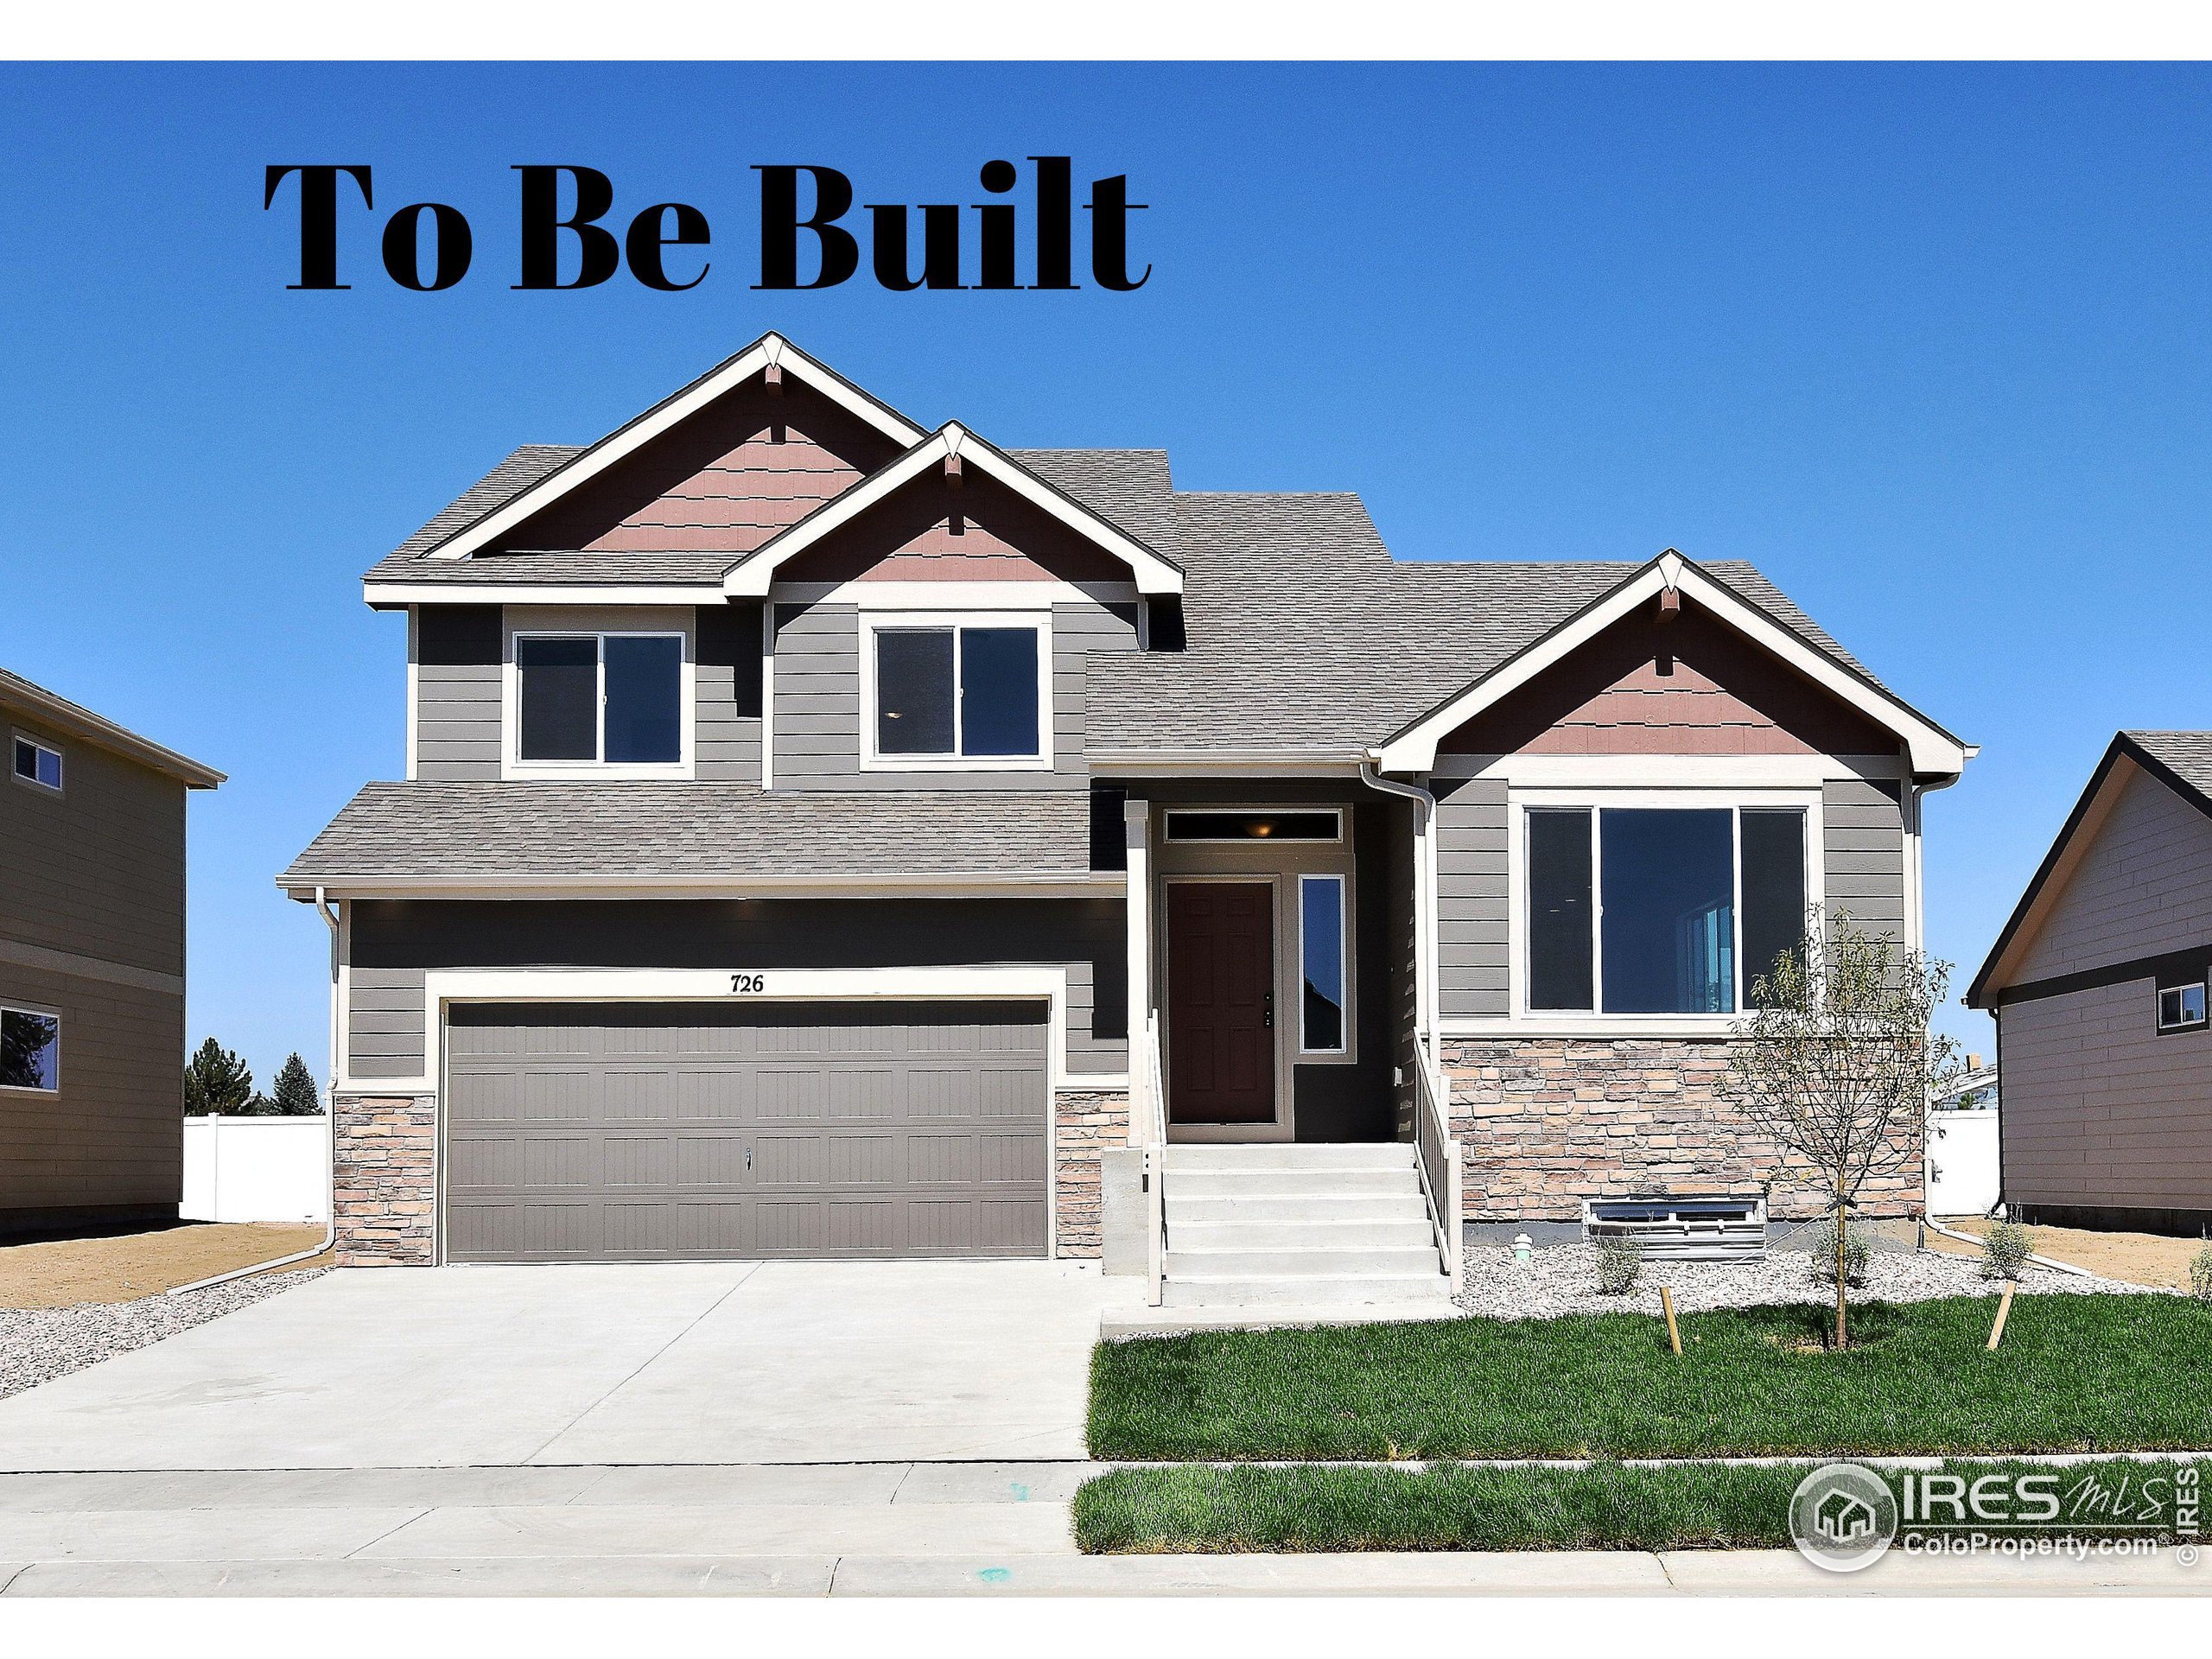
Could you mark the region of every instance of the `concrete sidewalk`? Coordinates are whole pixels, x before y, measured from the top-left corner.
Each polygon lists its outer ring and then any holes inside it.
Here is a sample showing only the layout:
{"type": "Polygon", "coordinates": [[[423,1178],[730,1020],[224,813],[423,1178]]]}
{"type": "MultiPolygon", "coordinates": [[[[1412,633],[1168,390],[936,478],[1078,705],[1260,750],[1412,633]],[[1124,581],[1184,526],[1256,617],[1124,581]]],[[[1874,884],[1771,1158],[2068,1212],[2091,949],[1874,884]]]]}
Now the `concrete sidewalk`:
{"type": "Polygon", "coordinates": [[[549,1595],[1777,1594],[1819,1595],[2200,1593],[2212,1589],[2212,1567],[2183,1568],[2169,1550],[2152,1558],[2028,1562],[1933,1560],[1893,1556],[1849,1579],[1820,1573],[1791,1552],[1579,1553],[1081,1557],[1070,1541],[1068,1498],[1096,1465],[1064,1462],[172,1471],[0,1476],[0,1593],[10,1595],[549,1595]]]}

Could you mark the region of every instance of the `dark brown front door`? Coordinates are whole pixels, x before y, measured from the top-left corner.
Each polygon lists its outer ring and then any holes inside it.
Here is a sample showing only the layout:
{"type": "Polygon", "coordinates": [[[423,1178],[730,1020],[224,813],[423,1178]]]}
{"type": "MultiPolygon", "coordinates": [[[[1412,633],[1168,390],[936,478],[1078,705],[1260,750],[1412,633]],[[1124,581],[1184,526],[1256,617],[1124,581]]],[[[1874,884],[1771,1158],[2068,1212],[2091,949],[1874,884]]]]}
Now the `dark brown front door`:
{"type": "Polygon", "coordinates": [[[1274,1028],[1273,885],[1266,882],[1177,882],[1167,885],[1167,1031],[1169,1120],[1177,1124],[1271,1124],[1275,1119],[1275,1033],[1274,1028]]]}

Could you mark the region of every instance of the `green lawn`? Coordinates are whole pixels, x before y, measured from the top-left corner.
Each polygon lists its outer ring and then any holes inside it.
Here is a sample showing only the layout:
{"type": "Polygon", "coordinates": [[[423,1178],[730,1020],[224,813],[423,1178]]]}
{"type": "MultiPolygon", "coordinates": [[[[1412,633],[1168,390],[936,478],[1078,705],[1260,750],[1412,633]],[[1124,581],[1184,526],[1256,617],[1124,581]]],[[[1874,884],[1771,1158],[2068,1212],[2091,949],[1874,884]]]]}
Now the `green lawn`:
{"type": "Polygon", "coordinates": [[[1681,1320],[1686,1354],[1673,1357],[1658,1319],[1618,1314],[1510,1322],[1480,1319],[1265,1332],[1220,1332],[1101,1344],[1093,1357],[1088,1442],[1095,1458],[1132,1460],[1356,1459],[1611,1456],[1616,1457],[2212,1449],[2212,1308],[2173,1297],[2050,1294],[2016,1301],[2000,1351],[1984,1351],[1994,1297],[1854,1308],[1854,1349],[1834,1355],[1817,1347],[1825,1314],[1819,1307],[1763,1308],[1688,1315],[1681,1320]]]}
{"type": "MultiPolygon", "coordinates": [[[[1095,1554],[1371,1550],[1662,1549],[1788,1547],[1787,1508],[1805,1467],[1688,1465],[1647,1470],[1603,1463],[1581,1469],[1438,1465],[1419,1471],[1357,1467],[1209,1467],[1120,1471],[1084,1484],[1073,1500],[1074,1530],[1079,1548],[1095,1554]]],[[[2072,1490],[2088,1470],[2054,1470],[2063,1512],[2073,1515],[2072,1490]]],[[[2018,1465],[1953,1463],[1946,1471],[1968,1479],[2018,1465]]],[[[2080,1522],[2066,1529],[2081,1538],[2119,1534],[2110,1522],[2080,1522]]],[[[2171,1469],[2133,1470],[2134,1482],[2171,1480],[2171,1469]]],[[[2199,1490],[2212,1465],[2202,1463],[2199,1490]]]]}

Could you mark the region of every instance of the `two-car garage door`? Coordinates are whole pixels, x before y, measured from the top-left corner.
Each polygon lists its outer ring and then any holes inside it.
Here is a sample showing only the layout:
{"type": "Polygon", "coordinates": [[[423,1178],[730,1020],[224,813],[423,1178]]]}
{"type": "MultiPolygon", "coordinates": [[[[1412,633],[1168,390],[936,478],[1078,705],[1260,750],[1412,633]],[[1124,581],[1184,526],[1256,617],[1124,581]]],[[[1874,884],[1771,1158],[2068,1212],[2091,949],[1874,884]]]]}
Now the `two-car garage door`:
{"type": "Polygon", "coordinates": [[[1043,1003],[746,1003],[719,1004],[454,1004],[448,1017],[444,1198],[446,1254],[454,1262],[531,1262],[785,1256],[1034,1256],[1047,1253],[1046,1027],[1043,1003]]]}

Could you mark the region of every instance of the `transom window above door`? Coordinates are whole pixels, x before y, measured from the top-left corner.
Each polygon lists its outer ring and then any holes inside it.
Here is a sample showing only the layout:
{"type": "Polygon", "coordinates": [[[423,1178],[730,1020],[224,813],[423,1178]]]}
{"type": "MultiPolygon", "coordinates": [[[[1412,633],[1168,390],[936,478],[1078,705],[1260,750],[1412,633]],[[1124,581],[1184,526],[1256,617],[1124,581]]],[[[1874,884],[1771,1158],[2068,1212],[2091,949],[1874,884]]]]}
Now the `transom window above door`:
{"type": "Polygon", "coordinates": [[[683,761],[683,636],[662,633],[563,632],[516,635],[513,649],[516,677],[514,759],[521,768],[678,768],[683,761]]]}
{"type": "Polygon", "coordinates": [[[1618,1014],[1711,1015],[1732,1014],[1753,1002],[1753,988],[1782,952],[1802,944],[1808,912],[1807,812],[1797,807],[1529,806],[1524,813],[1525,1005],[1529,1011],[1618,1014]]]}
{"type": "Polygon", "coordinates": [[[872,671],[871,757],[880,764],[1003,766],[1041,766],[1047,763],[1045,674],[1047,660],[1044,627],[1037,622],[993,620],[974,622],[871,622],[865,645],[872,671]]]}

